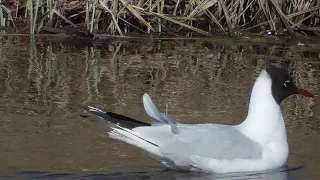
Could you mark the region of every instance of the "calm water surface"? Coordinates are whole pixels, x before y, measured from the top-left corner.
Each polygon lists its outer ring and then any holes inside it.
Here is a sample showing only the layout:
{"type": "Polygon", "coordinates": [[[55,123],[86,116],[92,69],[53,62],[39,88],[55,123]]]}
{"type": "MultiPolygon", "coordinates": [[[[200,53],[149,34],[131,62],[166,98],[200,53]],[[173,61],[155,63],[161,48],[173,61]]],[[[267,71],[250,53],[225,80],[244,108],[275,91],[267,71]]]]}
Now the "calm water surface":
{"type": "Polygon", "coordinates": [[[15,37],[0,37],[0,155],[0,178],[32,178],[109,179],[276,179],[317,179],[320,174],[320,102],[319,97],[320,89],[320,43],[304,42],[302,46],[297,42],[248,42],[231,40],[215,41],[193,40],[160,41],[144,40],[108,40],[95,44],[87,42],[49,39],[37,39],[32,44],[27,38],[15,37]],[[316,98],[310,99],[292,95],[281,105],[286,122],[290,151],[290,155],[288,164],[290,168],[303,167],[298,170],[261,173],[214,175],[169,171],[152,160],[143,152],[129,145],[108,139],[106,135],[107,129],[97,124],[89,122],[79,117],[83,112],[77,105],[85,104],[95,106],[147,122],[152,122],[144,112],[141,98],[144,92],[148,92],[163,111],[168,103],[170,116],[182,123],[211,123],[238,124],[245,118],[251,89],[254,81],[260,71],[270,65],[287,68],[295,78],[297,85],[312,92],[316,98]]]}

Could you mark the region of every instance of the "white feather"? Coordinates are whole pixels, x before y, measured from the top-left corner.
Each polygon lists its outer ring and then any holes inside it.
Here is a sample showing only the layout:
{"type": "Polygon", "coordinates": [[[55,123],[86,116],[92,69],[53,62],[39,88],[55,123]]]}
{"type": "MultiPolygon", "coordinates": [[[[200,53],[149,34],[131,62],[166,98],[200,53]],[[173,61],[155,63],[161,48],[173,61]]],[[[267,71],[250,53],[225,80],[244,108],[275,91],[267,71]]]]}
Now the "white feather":
{"type": "Polygon", "coordinates": [[[146,113],[159,123],[155,126],[144,126],[135,128],[131,130],[118,126],[113,127],[111,132],[109,133],[110,137],[131,144],[148,152],[150,156],[166,166],[172,168],[220,173],[246,171],[258,171],[279,168],[285,165],[288,157],[288,147],[286,133],[283,118],[279,106],[272,97],[271,90],[271,79],[266,71],[262,71],[256,81],[251,95],[248,115],[246,119],[242,124],[234,126],[211,124],[204,124],[190,125],[175,123],[170,118],[159,111],[154,104],[148,94],[144,94],[143,98],[143,102],[146,113]],[[174,132],[179,129],[179,133],[174,132]]]}
{"type": "Polygon", "coordinates": [[[162,157],[161,153],[159,152],[159,148],[156,146],[144,140],[134,132],[132,130],[116,125],[116,127],[112,127],[112,131],[108,133],[110,138],[116,139],[127,143],[142,149],[150,153],[155,156],[160,157],[162,157]]]}
{"type": "Polygon", "coordinates": [[[154,104],[150,96],[146,93],[143,96],[143,103],[146,113],[151,117],[157,121],[161,123],[165,123],[170,125],[172,132],[176,134],[180,132],[179,131],[177,127],[175,122],[170,118],[166,115],[158,110],[156,106],[154,104]]]}

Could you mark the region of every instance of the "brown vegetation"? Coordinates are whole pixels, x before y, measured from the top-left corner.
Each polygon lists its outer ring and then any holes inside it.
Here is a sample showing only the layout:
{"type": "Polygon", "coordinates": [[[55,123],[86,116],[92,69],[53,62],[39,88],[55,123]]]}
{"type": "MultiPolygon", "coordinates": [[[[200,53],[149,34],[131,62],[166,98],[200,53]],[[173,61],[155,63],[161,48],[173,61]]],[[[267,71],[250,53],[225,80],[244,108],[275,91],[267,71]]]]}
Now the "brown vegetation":
{"type": "Polygon", "coordinates": [[[76,0],[72,1],[64,0],[7,0],[0,4],[0,26],[14,26],[20,20],[24,20],[26,26],[31,34],[38,33],[49,33],[48,28],[61,28],[69,26],[82,29],[92,34],[102,33],[122,36],[127,33],[160,33],[163,35],[192,35],[195,31],[198,35],[211,36],[217,34],[234,35],[242,31],[251,32],[285,31],[293,35],[298,34],[295,32],[311,35],[319,31],[320,18],[320,0],[292,0],[288,1],[282,0],[130,0],[76,0]]]}

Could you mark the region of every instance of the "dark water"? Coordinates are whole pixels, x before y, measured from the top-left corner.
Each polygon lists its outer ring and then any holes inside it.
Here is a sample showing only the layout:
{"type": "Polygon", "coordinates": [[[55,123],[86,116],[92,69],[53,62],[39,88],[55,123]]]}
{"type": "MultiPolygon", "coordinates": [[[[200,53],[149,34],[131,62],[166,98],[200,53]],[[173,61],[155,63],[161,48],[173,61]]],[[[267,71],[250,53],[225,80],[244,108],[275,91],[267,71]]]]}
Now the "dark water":
{"type": "Polygon", "coordinates": [[[218,174],[208,174],[189,172],[182,172],[170,170],[166,170],[154,172],[90,172],[92,173],[84,172],[55,173],[36,171],[27,171],[17,172],[10,174],[1,176],[4,178],[8,178],[13,179],[13,178],[22,179],[46,179],[50,180],[55,179],[97,179],[120,180],[124,179],[129,180],[139,180],[144,179],[161,180],[165,179],[176,180],[242,180],[249,179],[272,180],[295,180],[302,179],[302,176],[300,174],[301,167],[285,171],[279,170],[274,170],[270,172],[266,172],[240,173],[218,174]]]}
{"type": "Polygon", "coordinates": [[[317,179],[320,171],[320,108],[319,104],[320,68],[320,43],[313,41],[256,41],[250,42],[243,40],[161,40],[107,40],[94,44],[90,42],[49,38],[36,39],[33,43],[26,38],[0,36],[0,161],[1,177],[39,179],[76,178],[87,179],[238,179],[317,179]],[[84,113],[77,105],[86,104],[98,107],[148,122],[151,120],[145,115],[141,100],[143,93],[148,92],[162,110],[169,104],[169,115],[183,123],[211,123],[238,124],[245,118],[250,92],[254,81],[260,71],[270,65],[287,68],[292,73],[298,86],[312,92],[316,98],[311,99],[295,96],[288,98],[281,106],[285,118],[290,149],[289,168],[304,166],[303,169],[282,172],[276,171],[266,173],[213,175],[168,171],[153,161],[143,152],[133,147],[107,138],[105,128],[80,118],[79,115],[84,113]]]}

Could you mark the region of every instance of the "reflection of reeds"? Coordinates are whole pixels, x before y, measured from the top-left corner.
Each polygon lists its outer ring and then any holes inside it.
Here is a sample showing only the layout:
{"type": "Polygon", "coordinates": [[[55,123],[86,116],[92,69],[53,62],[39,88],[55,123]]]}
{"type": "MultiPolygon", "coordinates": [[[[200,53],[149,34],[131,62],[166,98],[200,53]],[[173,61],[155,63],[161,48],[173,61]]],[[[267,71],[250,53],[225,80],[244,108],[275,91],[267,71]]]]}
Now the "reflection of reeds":
{"type": "MultiPolygon", "coordinates": [[[[21,44],[8,46],[10,51],[4,48],[0,48],[0,60],[9,59],[4,63],[0,64],[0,80],[5,85],[0,91],[5,99],[13,98],[18,102],[24,100],[24,106],[18,107],[19,112],[26,106],[34,104],[36,108],[35,112],[63,115],[77,111],[77,105],[82,104],[97,105],[107,110],[112,110],[132,117],[142,117],[143,109],[141,105],[141,96],[143,92],[148,92],[154,97],[161,110],[165,111],[165,104],[169,105],[169,114],[179,119],[198,119],[202,122],[212,118],[217,123],[221,117],[231,116],[230,112],[244,112],[252,84],[260,70],[271,64],[291,69],[300,87],[316,92],[319,86],[317,66],[307,66],[303,60],[318,59],[318,50],[302,49],[298,47],[277,44],[272,46],[268,45],[244,45],[233,43],[229,45],[199,41],[154,41],[146,47],[144,42],[121,42],[111,41],[103,46],[86,47],[79,50],[61,44],[49,43],[44,43],[40,41],[30,47],[29,63],[20,63],[29,55],[25,54],[17,57],[15,53],[21,49],[21,44]],[[13,57],[16,61],[10,61],[13,57]]],[[[298,99],[296,104],[287,104],[295,111],[297,117],[310,117],[314,111],[310,109],[314,104],[312,99],[298,99]]],[[[18,108],[13,108],[9,105],[6,109],[14,111],[18,108]]],[[[230,123],[234,123],[230,117],[230,123]]]]}
{"type": "Polygon", "coordinates": [[[0,15],[1,25],[3,25],[6,16],[11,20],[11,12],[14,11],[17,15],[18,10],[25,10],[30,17],[30,33],[40,32],[43,26],[57,28],[69,25],[76,27],[80,26],[85,27],[91,33],[98,31],[116,35],[116,34],[123,35],[124,32],[147,32],[170,33],[168,34],[195,32],[207,36],[211,36],[217,31],[231,35],[238,31],[245,30],[257,31],[276,30],[281,30],[286,29],[289,33],[294,34],[294,29],[300,28],[308,30],[312,30],[319,25],[320,1],[306,1],[294,0],[290,1],[274,0],[243,0],[237,1],[215,0],[170,0],[166,1],[160,0],[138,0],[134,1],[118,0],[67,1],[55,0],[42,1],[38,0],[27,0],[27,6],[19,8],[18,5],[8,9],[5,5],[0,5],[0,15]],[[3,14],[5,9],[6,15],[3,14]]]}

